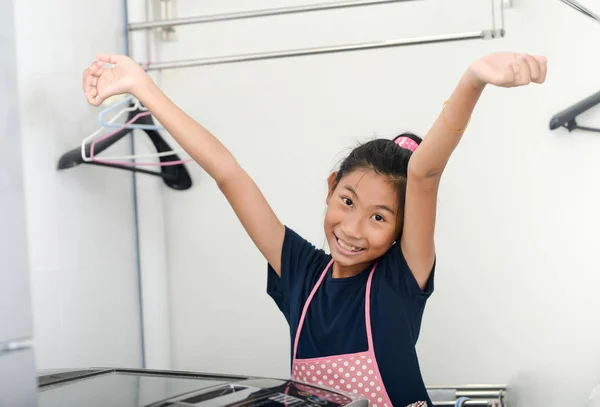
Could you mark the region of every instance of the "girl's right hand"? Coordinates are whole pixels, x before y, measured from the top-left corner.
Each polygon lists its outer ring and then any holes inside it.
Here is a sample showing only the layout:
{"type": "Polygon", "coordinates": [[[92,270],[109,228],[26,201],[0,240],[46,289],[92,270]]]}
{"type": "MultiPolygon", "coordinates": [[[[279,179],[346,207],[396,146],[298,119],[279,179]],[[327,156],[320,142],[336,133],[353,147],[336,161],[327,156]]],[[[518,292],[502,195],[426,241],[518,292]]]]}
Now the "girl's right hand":
{"type": "Polygon", "coordinates": [[[136,87],[144,81],[149,79],[141,66],[127,56],[119,55],[99,54],[97,60],[90,67],[84,70],[83,77],[83,88],[87,101],[94,106],[98,106],[106,99],[111,96],[126,93],[132,93],[136,87]],[[111,67],[105,67],[106,63],[114,65],[111,67]]]}

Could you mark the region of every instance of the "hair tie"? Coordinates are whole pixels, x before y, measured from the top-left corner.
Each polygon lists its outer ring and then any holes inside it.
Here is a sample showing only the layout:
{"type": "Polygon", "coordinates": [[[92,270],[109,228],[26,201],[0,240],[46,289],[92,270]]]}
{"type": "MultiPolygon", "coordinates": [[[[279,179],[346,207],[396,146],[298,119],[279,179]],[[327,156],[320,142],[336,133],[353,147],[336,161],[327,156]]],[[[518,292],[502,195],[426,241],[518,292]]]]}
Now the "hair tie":
{"type": "Polygon", "coordinates": [[[408,137],[404,136],[397,138],[394,142],[401,147],[410,150],[412,153],[416,150],[419,145],[416,141],[408,137]]]}

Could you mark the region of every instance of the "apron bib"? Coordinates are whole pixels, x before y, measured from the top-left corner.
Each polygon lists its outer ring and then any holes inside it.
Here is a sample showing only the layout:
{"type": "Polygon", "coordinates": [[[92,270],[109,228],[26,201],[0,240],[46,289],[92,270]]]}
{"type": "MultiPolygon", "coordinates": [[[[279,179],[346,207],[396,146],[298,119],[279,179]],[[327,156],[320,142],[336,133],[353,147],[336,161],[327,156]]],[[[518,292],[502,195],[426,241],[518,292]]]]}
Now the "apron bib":
{"type": "MultiPolygon", "coordinates": [[[[307,359],[300,359],[296,357],[298,344],[301,332],[308,308],[315,294],[325,277],[329,268],[333,263],[332,259],[323,272],[304,305],[295,338],[292,368],[292,379],[299,382],[331,388],[362,396],[368,399],[371,407],[393,407],[382,380],[378,365],[375,357],[372,334],[370,312],[370,297],[372,278],[377,266],[376,263],[370,272],[367,283],[365,297],[365,316],[368,345],[368,351],[307,359]]],[[[427,403],[421,401],[406,407],[427,407],[427,403]]],[[[337,398],[328,401],[340,401],[338,397],[328,394],[320,396],[328,400],[332,397],[337,398]]]]}
{"type": "MultiPolygon", "coordinates": [[[[300,359],[296,357],[298,344],[301,332],[308,308],[315,294],[333,263],[332,259],[323,272],[304,305],[295,338],[292,368],[292,376],[293,380],[344,391],[350,393],[361,395],[369,400],[372,407],[393,407],[382,380],[374,352],[370,314],[370,294],[373,275],[377,266],[373,266],[368,278],[365,297],[365,306],[366,332],[368,340],[368,351],[308,359],[300,359]]],[[[426,407],[426,403],[418,403],[411,406],[422,406],[426,407]]]]}

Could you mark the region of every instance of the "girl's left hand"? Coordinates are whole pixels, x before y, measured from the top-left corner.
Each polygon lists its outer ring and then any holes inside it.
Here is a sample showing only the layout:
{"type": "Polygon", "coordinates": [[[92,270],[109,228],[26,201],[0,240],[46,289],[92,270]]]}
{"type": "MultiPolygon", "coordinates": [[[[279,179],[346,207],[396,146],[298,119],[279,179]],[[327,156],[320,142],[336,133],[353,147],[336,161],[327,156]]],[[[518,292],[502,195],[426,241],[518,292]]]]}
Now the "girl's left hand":
{"type": "Polygon", "coordinates": [[[536,83],[540,84],[545,81],[547,72],[547,59],[542,56],[535,56],[519,53],[505,52],[507,53],[497,53],[491,54],[473,63],[469,68],[468,73],[481,85],[491,84],[496,86],[509,88],[527,85],[531,83],[536,83]]]}

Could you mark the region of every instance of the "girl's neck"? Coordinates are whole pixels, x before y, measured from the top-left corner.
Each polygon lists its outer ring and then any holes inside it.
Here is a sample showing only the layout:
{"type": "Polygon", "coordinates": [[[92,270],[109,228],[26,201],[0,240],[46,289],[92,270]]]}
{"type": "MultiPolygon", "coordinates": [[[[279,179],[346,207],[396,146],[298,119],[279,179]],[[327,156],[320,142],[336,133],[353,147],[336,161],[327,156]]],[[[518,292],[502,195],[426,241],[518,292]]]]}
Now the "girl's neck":
{"type": "Polygon", "coordinates": [[[367,264],[359,264],[351,266],[342,266],[338,264],[335,260],[333,264],[332,274],[332,278],[338,279],[339,278],[349,278],[357,275],[361,273],[372,265],[367,264]]]}

